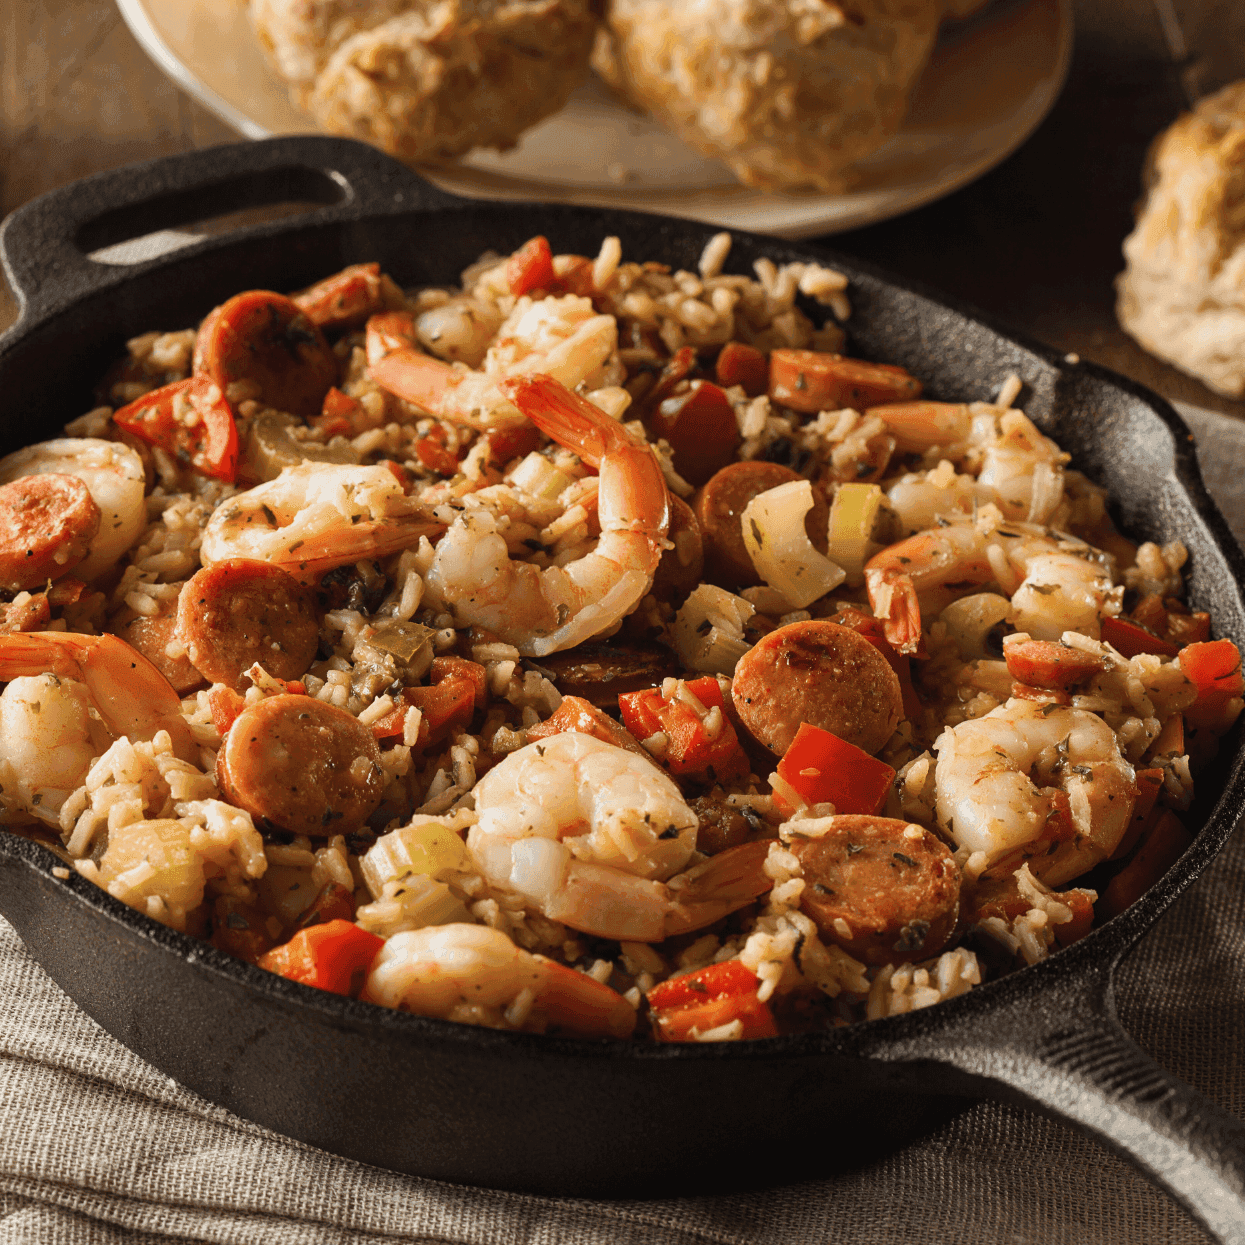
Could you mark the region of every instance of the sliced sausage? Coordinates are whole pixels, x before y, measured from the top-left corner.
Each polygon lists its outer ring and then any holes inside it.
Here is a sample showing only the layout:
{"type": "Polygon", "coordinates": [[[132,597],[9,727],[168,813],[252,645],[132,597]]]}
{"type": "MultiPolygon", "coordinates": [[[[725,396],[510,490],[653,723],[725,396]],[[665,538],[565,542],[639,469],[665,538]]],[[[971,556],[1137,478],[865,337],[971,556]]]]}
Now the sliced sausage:
{"type": "Polygon", "coordinates": [[[69,571],[84,559],[100,526],[101,512],[84,482],[75,476],[58,472],[24,476],[0,487],[0,587],[12,591],[37,588],[69,571]]]}
{"type": "Polygon", "coordinates": [[[583,643],[572,649],[539,658],[539,666],[555,684],[562,695],[580,697],[597,706],[617,710],[617,695],[659,685],[666,677],[674,677],[680,672],[677,659],[671,650],[659,644],[636,641],[631,643],[583,643]]]}
{"type": "Polygon", "coordinates": [[[167,646],[177,638],[177,611],[175,603],[170,602],[168,608],[155,615],[130,614],[128,610],[112,622],[111,630],[153,663],[180,697],[204,685],[205,677],[191,662],[187,656],[170,657],[167,646]]]}
{"type": "MultiPolygon", "coordinates": [[[[742,512],[755,497],[773,488],[802,479],[796,472],[780,464],[753,460],[733,463],[719,471],[693,496],[692,507],[699,523],[704,544],[705,570],[710,581],[723,587],[736,588],[759,585],[762,581],[756,572],[744,542],[741,524],[742,512]]],[[[814,505],[805,517],[805,529],[814,546],[823,554],[827,549],[829,510],[822,490],[813,484],[814,505]]]]}
{"type": "Polygon", "coordinates": [[[739,659],[733,681],[732,698],[742,724],[762,743],[779,757],[787,751],[802,721],[827,730],[866,752],[874,754],[888,741],[902,717],[902,693],[897,675],[875,646],[857,632],[824,619],[792,623],[770,632],[739,659]]]}
{"type": "Polygon", "coordinates": [[[699,523],[691,507],[681,499],[671,494],[669,498],[669,522],[668,539],[672,546],[663,553],[654,576],[651,591],[658,599],[680,605],[693,590],[701,583],[704,571],[703,541],[699,523]]]}
{"type": "Polygon", "coordinates": [[[242,381],[250,382],[255,391],[247,395],[270,407],[306,417],[319,414],[326,391],[337,382],[337,361],[320,330],[293,300],[272,291],[255,290],[239,294],[214,309],[204,320],[197,335],[193,361],[194,374],[209,376],[228,398],[230,385],[242,381]]]}
{"type": "Polygon", "coordinates": [[[960,874],[949,849],[931,832],[901,820],[861,815],[831,817],[828,832],[815,838],[793,837],[789,848],[800,861],[806,883],[800,907],[816,923],[823,937],[867,965],[895,964],[931,958],[943,949],[955,928],[960,900],[960,874]]]}
{"type": "Polygon", "coordinates": [[[309,669],[318,649],[319,625],[311,594],[292,576],[274,564],[234,558],[199,570],[184,586],[178,600],[177,633],[191,662],[209,681],[224,683],[240,691],[250,685],[243,675],[256,661],[279,680],[297,680],[309,669]]]}
{"type": "Polygon", "coordinates": [[[728,803],[724,798],[708,795],[691,799],[688,804],[698,819],[696,842],[697,850],[711,856],[746,842],[752,834],[755,827],[740,809],[728,803]]]}
{"type": "Polygon", "coordinates": [[[693,380],[658,404],[652,418],[652,427],[658,436],[666,439],[672,450],[675,470],[692,485],[704,485],[717,472],[733,460],[740,437],[737,420],[730,400],[719,386],[703,380],[693,380]]]}
{"type": "Polygon", "coordinates": [[[381,801],[385,784],[379,748],[370,730],[347,711],[305,695],[276,695],[244,710],[235,720],[223,742],[217,758],[217,780],[227,799],[249,812],[258,824],[316,838],[348,833],[362,826],[381,801]]]}

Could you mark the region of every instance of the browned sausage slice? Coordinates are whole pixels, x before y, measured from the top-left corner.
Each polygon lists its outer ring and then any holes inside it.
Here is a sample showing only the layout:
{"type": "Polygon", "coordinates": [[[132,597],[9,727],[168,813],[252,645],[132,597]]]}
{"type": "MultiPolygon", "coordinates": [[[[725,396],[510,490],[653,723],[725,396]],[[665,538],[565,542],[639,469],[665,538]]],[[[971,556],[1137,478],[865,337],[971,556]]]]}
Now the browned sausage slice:
{"type": "Polygon", "coordinates": [[[580,697],[597,706],[617,710],[617,698],[620,694],[656,686],[668,677],[675,677],[679,672],[679,665],[674,653],[663,645],[638,641],[625,644],[612,641],[608,643],[583,643],[571,649],[540,658],[537,664],[555,684],[562,695],[580,697]]]}
{"type": "Polygon", "coordinates": [[[0,587],[12,591],[42,587],[47,581],[63,575],[84,559],[100,525],[100,510],[83,481],[69,474],[49,473],[17,478],[0,488],[0,587]]]}
{"type": "Polygon", "coordinates": [[[960,874],[949,849],[931,832],[902,820],[860,815],[832,817],[829,832],[816,838],[794,837],[789,848],[800,861],[806,884],[800,907],[816,924],[824,937],[868,965],[894,964],[932,958],[944,948],[954,929],[959,909],[960,874]]]}
{"type": "Polygon", "coordinates": [[[385,783],[379,748],[371,731],[346,711],[306,695],[276,695],[242,711],[229,730],[217,757],[217,780],[227,799],[250,813],[254,820],[292,833],[323,837],[357,831],[380,803],[385,783]]]}
{"type": "Polygon", "coordinates": [[[205,678],[186,656],[170,657],[166,648],[176,638],[177,624],[176,603],[170,603],[168,610],[154,615],[129,614],[128,610],[119,618],[114,620],[110,629],[152,662],[180,697],[204,685],[205,678]]]}
{"type": "MultiPolygon", "coordinates": [[[[693,497],[692,506],[700,526],[704,547],[705,567],[709,580],[723,587],[735,588],[759,585],[761,581],[745,545],[741,525],[742,512],[755,497],[776,487],[802,479],[795,471],[776,463],[756,461],[735,462],[717,472],[693,497]]],[[[813,485],[814,505],[805,517],[805,529],[814,546],[823,554],[827,549],[829,507],[818,485],[813,485]]]]}
{"type": "Polygon", "coordinates": [[[310,593],[292,576],[274,564],[235,558],[200,570],[184,585],[178,601],[177,632],[191,662],[210,682],[223,682],[241,692],[250,684],[244,674],[256,661],[279,680],[297,680],[307,671],[316,655],[320,629],[310,593]]]}
{"type": "Polygon", "coordinates": [[[238,294],[213,310],[201,324],[196,340],[193,361],[194,374],[209,376],[226,396],[232,383],[247,380],[259,391],[251,395],[268,406],[297,415],[309,416],[319,414],[324,396],[337,379],[337,363],[320,330],[293,300],[272,291],[254,290],[238,294]]]}
{"type": "Polygon", "coordinates": [[[787,751],[802,721],[826,730],[869,753],[876,753],[890,737],[902,717],[902,694],[898,678],[878,649],[856,631],[825,620],[809,620],[780,627],[761,638],[737,663],[731,695],[741,721],[756,738],[779,757],[787,751]]]}

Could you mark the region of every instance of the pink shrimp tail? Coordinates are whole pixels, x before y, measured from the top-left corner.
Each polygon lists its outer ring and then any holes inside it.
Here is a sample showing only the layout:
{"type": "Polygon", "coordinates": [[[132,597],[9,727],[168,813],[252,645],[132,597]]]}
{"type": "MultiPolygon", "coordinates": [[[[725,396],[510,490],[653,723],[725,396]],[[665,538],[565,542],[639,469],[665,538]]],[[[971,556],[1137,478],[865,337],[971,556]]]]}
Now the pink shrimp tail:
{"type": "Polygon", "coordinates": [[[503,394],[545,434],[572,451],[601,474],[598,510],[603,530],[639,532],[649,538],[651,561],[646,573],[655,571],[669,527],[669,498],[660,464],[650,447],[637,441],[614,419],[552,377],[544,374],[508,378],[498,385],[503,394]]]}
{"type": "Polygon", "coordinates": [[[917,593],[909,575],[882,568],[866,568],[865,575],[868,596],[875,615],[882,621],[884,634],[888,642],[901,654],[912,654],[918,651],[921,638],[921,616],[917,593]]]}
{"type": "Polygon", "coordinates": [[[546,435],[577,454],[592,467],[599,468],[602,459],[611,452],[634,443],[619,424],[593,404],[549,375],[534,374],[508,378],[497,385],[501,392],[546,435]]]}

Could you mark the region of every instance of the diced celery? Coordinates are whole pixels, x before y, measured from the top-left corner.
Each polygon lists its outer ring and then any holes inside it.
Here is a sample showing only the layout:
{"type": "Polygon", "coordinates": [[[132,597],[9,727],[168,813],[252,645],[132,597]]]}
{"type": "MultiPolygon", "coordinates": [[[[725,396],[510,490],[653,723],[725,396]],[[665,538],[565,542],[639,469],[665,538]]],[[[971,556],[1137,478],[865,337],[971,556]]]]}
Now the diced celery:
{"type": "Polygon", "coordinates": [[[386,883],[411,873],[435,878],[447,871],[464,869],[467,864],[466,848],[458,835],[437,821],[422,821],[409,824],[380,837],[360,860],[361,872],[373,898],[380,898],[386,883]]]}
{"type": "Polygon", "coordinates": [[[548,500],[554,500],[575,481],[572,477],[554,467],[550,461],[538,452],[533,451],[508,473],[508,481],[516,488],[533,496],[548,500]]]}
{"type": "Polygon", "coordinates": [[[841,567],[818,552],[809,540],[803,519],[814,503],[811,483],[801,479],[764,492],[749,501],[741,517],[743,539],[756,571],[767,584],[782,594],[794,609],[802,609],[842,583],[846,574],[841,567]]]}
{"type": "Polygon", "coordinates": [[[845,570],[847,585],[854,587],[863,585],[865,564],[879,547],[873,541],[872,536],[883,504],[883,492],[877,484],[845,483],[840,485],[832,503],[829,520],[829,540],[827,554],[845,570]]]}

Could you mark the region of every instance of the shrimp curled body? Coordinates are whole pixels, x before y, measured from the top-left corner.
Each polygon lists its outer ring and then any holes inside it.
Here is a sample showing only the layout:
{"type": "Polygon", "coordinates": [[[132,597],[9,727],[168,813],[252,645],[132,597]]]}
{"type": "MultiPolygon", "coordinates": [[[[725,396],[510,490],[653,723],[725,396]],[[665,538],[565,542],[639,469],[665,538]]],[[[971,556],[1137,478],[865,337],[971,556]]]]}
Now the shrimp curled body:
{"type": "Polygon", "coordinates": [[[468,831],[467,849],[480,873],[496,888],[520,894],[526,902],[549,918],[598,937],[652,942],[703,927],[743,906],[772,885],[761,869],[769,846],[763,842],[742,844],[688,870],[699,822],[671,779],[657,772],[648,760],[585,734],[567,731],[515,751],[485,775],[474,790],[478,822],[468,831]]]}
{"type": "Polygon", "coordinates": [[[1120,613],[1122,590],[1115,587],[1102,555],[1081,540],[1033,524],[1005,523],[987,532],[971,521],[958,521],[921,532],[878,553],[865,566],[866,585],[875,615],[882,619],[887,637],[901,652],[914,653],[919,646],[923,614],[933,617],[963,593],[994,581],[1012,601],[1014,626],[1039,640],[1058,640],[1067,629],[1098,639],[1101,616],[1120,613]]]}
{"type": "Polygon", "coordinates": [[[216,509],[204,529],[201,547],[202,563],[208,567],[236,558],[273,563],[306,583],[315,583],[327,570],[363,559],[382,557],[418,543],[422,536],[435,536],[445,529],[425,506],[406,496],[394,475],[384,466],[338,465],[307,462],[283,469],[278,477],[231,498],[216,509]]]}
{"type": "Polygon", "coordinates": [[[987,853],[990,865],[1015,869],[1027,861],[1033,874],[1049,887],[1058,887],[1111,855],[1129,825],[1136,794],[1135,771],[1121,756],[1114,731],[1096,714],[1071,708],[1014,699],[984,715],[945,730],[936,742],[936,811],[939,822],[958,845],[987,853]]]}
{"type": "Polygon", "coordinates": [[[599,471],[598,512],[602,534],[594,551],[566,565],[545,567],[511,560],[495,519],[482,508],[461,516],[439,542],[427,582],[452,611],[458,626],[481,625],[518,648],[524,655],[537,657],[567,649],[606,631],[633,610],[650,589],[669,527],[669,498],[659,462],[650,447],[636,443],[620,425],[589,402],[546,375],[505,380],[500,388],[540,429],[599,471]]]}
{"type": "Polygon", "coordinates": [[[90,764],[117,736],[149,741],[160,731],[167,731],[178,756],[187,761],[197,755],[193,739],[182,715],[180,698],[152,663],[114,634],[90,636],[64,632],[0,634],[0,682],[8,682],[0,698],[0,734],[5,742],[5,758],[17,783],[17,790],[4,792],[4,806],[19,808],[55,825],[64,800],[81,782],[90,764]]]}

